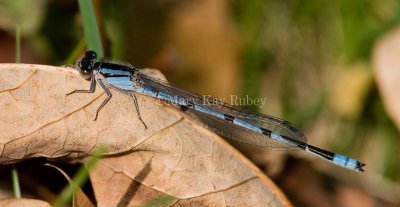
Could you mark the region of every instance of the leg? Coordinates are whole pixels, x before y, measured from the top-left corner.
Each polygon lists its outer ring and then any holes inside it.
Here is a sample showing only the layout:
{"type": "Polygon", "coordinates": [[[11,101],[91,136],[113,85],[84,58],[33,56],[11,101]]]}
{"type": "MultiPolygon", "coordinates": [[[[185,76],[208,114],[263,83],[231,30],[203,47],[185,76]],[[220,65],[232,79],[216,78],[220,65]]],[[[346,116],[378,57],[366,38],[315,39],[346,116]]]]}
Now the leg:
{"type": "Polygon", "coordinates": [[[94,93],[96,87],[96,83],[95,78],[93,75],[91,79],[90,89],[88,90],[75,90],[71,92],[66,94],[66,96],[68,96],[75,93],[94,93]]]}
{"type": "Polygon", "coordinates": [[[131,96],[133,99],[135,106],[138,116],[139,120],[141,121],[145,128],[145,130],[147,130],[147,126],[143,120],[142,120],[140,112],[139,107],[136,96],[133,94],[131,96]]]}
{"type": "Polygon", "coordinates": [[[96,115],[94,121],[96,121],[98,116],[99,111],[105,106],[112,97],[112,94],[111,93],[103,83],[101,80],[97,80],[97,81],[102,88],[105,92],[107,95],[107,97],[103,102],[98,109],[97,108],[96,115]]]}

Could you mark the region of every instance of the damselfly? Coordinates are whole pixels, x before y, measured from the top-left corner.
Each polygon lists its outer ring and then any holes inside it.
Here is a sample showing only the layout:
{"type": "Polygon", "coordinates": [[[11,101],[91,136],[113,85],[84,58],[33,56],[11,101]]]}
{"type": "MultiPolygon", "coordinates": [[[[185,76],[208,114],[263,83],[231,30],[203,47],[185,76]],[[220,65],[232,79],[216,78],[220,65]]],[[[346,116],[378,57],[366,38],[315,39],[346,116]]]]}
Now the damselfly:
{"type": "Polygon", "coordinates": [[[364,171],[365,164],[345,156],[324,150],[308,144],[305,135],[290,123],[284,120],[278,118],[249,111],[189,92],[174,86],[164,81],[144,75],[139,69],[133,67],[105,61],[98,61],[96,52],[91,51],[87,51],[84,57],[77,61],[76,68],[85,79],[91,79],[90,90],[76,90],[66,95],[77,93],[94,93],[97,82],[107,94],[107,97],[98,108],[96,113],[95,120],[97,119],[99,111],[104,107],[111,98],[112,94],[108,88],[111,88],[128,95],[132,97],[139,119],[147,130],[147,127],[141,116],[135,93],[146,95],[171,104],[196,121],[201,123],[211,130],[225,137],[242,142],[258,146],[273,148],[279,148],[293,150],[303,150],[313,155],[345,168],[357,171],[364,171]]]}

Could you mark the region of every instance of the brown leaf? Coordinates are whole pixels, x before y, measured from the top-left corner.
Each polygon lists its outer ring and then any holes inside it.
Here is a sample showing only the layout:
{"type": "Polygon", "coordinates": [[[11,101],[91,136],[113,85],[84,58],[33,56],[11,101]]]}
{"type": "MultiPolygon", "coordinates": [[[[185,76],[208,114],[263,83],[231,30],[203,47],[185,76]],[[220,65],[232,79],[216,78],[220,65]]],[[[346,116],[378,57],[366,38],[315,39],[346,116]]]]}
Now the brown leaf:
{"type": "Polygon", "coordinates": [[[168,126],[182,118],[176,113],[171,113],[172,109],[166,110],[162,104],[147,98],[138,97],[141,108],[142,116],[150,127],[146,131],[138,118],[130,97],[114,92],[113,98],[100,113],[98,120],[93,122],[95,112],[105,97],[104,92],[100,89],[93,94],[76,94],[66,97],[65,94],[75,89],[88,89],[89,83],[81,78],[75,71],[67,68],[38,65],[10,64],[0,64],[0,132],[0,148],[2,152],[0,163],[12,163],[28,158],[44,156],[50,158],[55,158],[63,156],[75,157],[92,153],[99,145],[107,145],[110,154],[125,152],[132,149],[148,137],[168,126]]]}
{"type": "Polygon", "coordinates": [[[337,70],[337,77],[332,85],[332,90],[330,94],[330,104],[335,113],[345,118],[356,119],[361,115],[363,111],[363,107],[365,103],[365,99],[369,92],[373,81],[370,69],[366,64],[362,63],[358,63],[347,67],[341,70],[337,70]]]}
{"type": "Polygon", "coordinates": [[[160,133],[150,138],[143,143],[149,151],[134,152],[120,157],[103,159],[91,173],[91,178],[99,206],[114,206],[121,204],[132,206],[166,195],[176,197],[176,206],[251,206],[262,206],[268,204],[281,206],[287,202],[281,200],[279,191],[274,190],[273,184],[255,167],[230,146],[213,134],[192,124],[189,120],[184,119],[160,133]]]}
{"type": "Polygon", "coordinates": [[[377,84],[380,93],[385,107],[390,117],[395,123],[398,129],[400,129],[400,109],[399,105],[400,101],[400,60],[399,56],[400,50],[400,29],[396,29],[383,37],[377,44],[374,50],[373,61],[377,84]]]}
{"type": "MultiPolygon", "coordinates": [[[[179,112],[163,103],[148,97],[137,95],[142,116],[149,129],[145,130],[138,118],[131,97],[113,91],[113,98],[100,113],[97,122],[93,121],[96,109],[105,98],[104,93],[99,87],[94,94],[74,94],[65,98],[65,94],[75,89],[87,89],[90,83],[83,80],[72,69],[37,65],[11,64],[0,64],[0,139],[2,154],[0,158],[1,163],[17,162],[29,158],[42,156],[50,158],[56,158],[64,156],[75,157],[93,153],[96,147],[103,145],[108,146],[108,155],[114,155],[100,161],[96,169],[90,172],[98,206],[115,206],[119,204],[139,205],[167,195],[176,199],[166,199],[176,205],[207,206],[283,206],[290,205],[281,191],[250,162],[218,136],[184,118],[179,112]]],[[[155,71],[147,70],[148,74],[155,71]]]]}
{"type": "Polygon", "coordinates": [[[11,198],[7,198],[9,199],[4,199],[0,200],[0,206],[5,207],[48,207],[52,206],[50,204],[46,202],[41,200],[31,199],[19,198],[21,199],[11,198]]]}

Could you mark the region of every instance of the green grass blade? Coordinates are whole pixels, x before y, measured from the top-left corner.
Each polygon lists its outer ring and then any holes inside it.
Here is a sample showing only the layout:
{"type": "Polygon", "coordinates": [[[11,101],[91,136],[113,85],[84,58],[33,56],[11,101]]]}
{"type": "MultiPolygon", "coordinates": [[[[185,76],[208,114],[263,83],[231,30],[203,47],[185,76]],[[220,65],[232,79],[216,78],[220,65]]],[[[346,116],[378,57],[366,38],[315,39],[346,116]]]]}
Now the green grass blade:
{"type": "Polygon", "coordinates": [[[100,59],[104,57],[104,53],[99,30],[92,2],[91,0],[78,0],[81,16],[82,16],[83,24],[85,38],[87,45],[87,49],[95,51],[100,59]]]}
{"type": "Polygon", "coordinates": [[[19,24],[16,28],[16,50],[15,59],[16,57],[15,62],[17,63],[21,63],[21,27],[19,24]]]}
{"type": "Polygon", "coordinates": [[[17,169],[16,168],[14,164],[11,170],[12,178],[12,180],[13,190],[15,198],[21,198],[21,192],[19,182],[17,169]]]}
{"type": "Polygon", "coordinates": [[[170,206],[179,201],[179,199],[175,197],[167,195],[165,195],[160,197],[149,201],[142,205],[141,207],[159,207],[170,206]]]}
{"type": "Polygon", "coordinates": [[[65,64],[74,64],[76,59],[77,59],[80,54],[83,49],[84,51],[85,43],[85,38],[81,38],[77,45],[76,45],[74,49],[65,61],[65,64]]]}
{"type": "MultiPolygon", "coordinates": [[[[20,186],[19,182],[17,169],[15,165],[13,165],[11,170],[12,180],[13,190],[15,198],[21,198],[21,193],[20,186]]],[[[21,63],[21,27],[19,24],[16,28],[16,35],[15,33],[16,39],[16,46],[15,51],[16,49],[15,58],[15,62],[17,63],[21,63]]]]}
{"type": "Polygon", "coordinates": [[[88,180],[89,172],[95,165],[101,157],[106,151],[106,147],[99,147],[94,154],[84,166],[77,172],[72,181],[72,182],[71,186],[67,186],[62,192],[57,201],[54,205],[55,207],[59,207],[66,206],[66,205],[71,199],[74,193],[81,186],[88,180]]]}

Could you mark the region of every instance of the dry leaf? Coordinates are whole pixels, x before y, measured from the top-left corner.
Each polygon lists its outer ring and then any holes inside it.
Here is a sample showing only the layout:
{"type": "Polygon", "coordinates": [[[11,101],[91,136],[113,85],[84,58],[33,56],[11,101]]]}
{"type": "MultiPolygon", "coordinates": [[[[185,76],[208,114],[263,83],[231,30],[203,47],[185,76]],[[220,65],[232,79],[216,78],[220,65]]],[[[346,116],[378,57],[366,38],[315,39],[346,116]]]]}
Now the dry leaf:
{"type": "Polygon", "coordinates": [[[382,38],[377,44],[374,50],[373,61],[376,78],[377,85],[383,101],[386,110],[391,119],[393,120],[399,130],[400,128],[400,109],[399,105],[400,101],[400,60],[399,56],[400,50],[400,28],[391,32],[382,38]]]}
{"type": "Polygon", "coordinates": [[[333,84],[332,90],[330,94],[330,104],[335,113],[345,118],[355,119],[359,117],[362,113],[365,100],[373,81],[370,69],[366,64],[362,63],[358,63],[338,71],[336,80],[333,84]]]}
{"type": "Polygon", "coordinates": [[[183,119],[160,133],[150,138],[143,143],[149,151],[134,152],[120,157],[103,159],[95,170],[91,171],[91,179],[99,206],[117,206],[117,204],[123,204],[127,206],[136,206],[141,203],[167,195],[176,198],[175,206],[233,206],[270,206],[280,206],[285,203],[280,200],[280,193],[274,190],[271,181],[267,180],[261,172],[222,140],[214,139],[215,135],[183,119]]]}
{"type": "MultiPolygon", "coordinates": [[[[2,153],[0,159],[0,163],[10,163],[41,156],[49,158],[69,157],[74,158],[93,153],[99,145],[107,145],[109,157],[101,160],[96,169],[90,172],[91,179],[99,206],[114,206],[121,204],[133,206],[145,203],[152,200],[169,196],[168,202],[180,206],[286,206],[290,204],[278,188],[250,162],[218,136],[184,118],[179,112],[163,103],[148,97],[137,95],[142,116],[149,129],[145,130],[138,118],[131,97],[113,91],[113,98],[100,113],[97,122],[92,121],[96,110],[105,97],[104,93],[99,87],[94,94],[75,94],[65,98],[65,94],[75,89],[87,89],[90,84],[68,68],[21,64],[0,64],[0,141],[2,153]]],[[[158,74],[152,70],[148,70],[144,73],[158,74]]]]}
{"type": "Polygon", "coordinates": [[[5,207],[50,207],[52,206],[48,203],[44,201],[33,199],[28,199],[22,198],[18,199],[14,198],[10,198],[6,199],[0,200],[0,206],[5,207]]]}
{"type": "Polygon", "coordinates": [[[201,1],[191,1],[175,9],[170,18],[167,31],[167,38],[166,53],[178,55],[182,61],[180,67],[185,70],[175,70],[172,75],[180,79],[180,83],[195,91],[211,92],[214,97],[230,99],[233,93],[239,89],[240,74],[238,58],[239,47],[239,43],[234,25],[231,18],[230,2],[226,1],[203,0],[201,1]],[[196,78],[192,78],[194,73],[196,78]]]}

